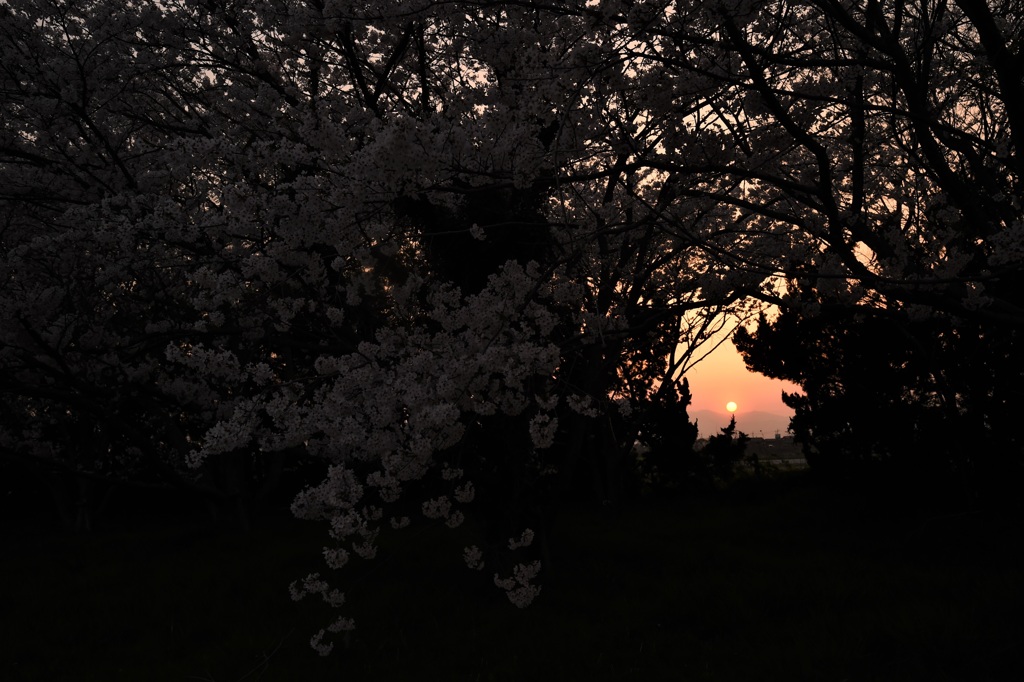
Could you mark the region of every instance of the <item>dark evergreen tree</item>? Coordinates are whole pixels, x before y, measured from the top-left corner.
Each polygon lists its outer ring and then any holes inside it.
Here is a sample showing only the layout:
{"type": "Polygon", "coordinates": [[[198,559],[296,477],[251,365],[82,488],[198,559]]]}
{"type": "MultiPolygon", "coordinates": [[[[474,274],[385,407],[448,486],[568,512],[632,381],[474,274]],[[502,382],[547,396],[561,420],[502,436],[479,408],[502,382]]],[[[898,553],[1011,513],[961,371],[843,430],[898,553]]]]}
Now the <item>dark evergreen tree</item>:
{"type": "Polygon", "coordinates": [[[749,438],[744,432],[737,432],[735,417],[732,417],[728,425],[722,428],[719,433],[710,437],[707,443],[699,453],[702,462],[711,478],[720,481],[729,481],[734,477],[737,465],[741,462],[745,454],[749,438]]]}
{"type": "Polygon", "coordinates": [[[676,490],[685,480],[703,477],[704,467],[695,455],[694,446],[698,433],[697,425],[690,421],[686,410],[692,398],[686,378],[680,383],[667,384],[652,396],[650,401],[636,408],[640,416],[638,441],[644,452],[639,460],[640,474],[658,490],[676,490]]]}
{"type": "Polygon", "coordinates": [[[1010,409],[1019,390],[1021,359],[1014,350],[1019,344],[1016,331],[993,329],[939,315],[917,320],[898,310],[853,315],[848,308],[824,306],[814,317],[788,311],[771,321],[762,316],[754,331],[739,330],[735,341],[751,369],[798,384],[804,393],[784,394],[784,402],[796,411],[790,426],[813,468],[840,474],[883,470],[887,475],[955,477],[981,484],[1019,474],[1021,442],[1010,409]]]}

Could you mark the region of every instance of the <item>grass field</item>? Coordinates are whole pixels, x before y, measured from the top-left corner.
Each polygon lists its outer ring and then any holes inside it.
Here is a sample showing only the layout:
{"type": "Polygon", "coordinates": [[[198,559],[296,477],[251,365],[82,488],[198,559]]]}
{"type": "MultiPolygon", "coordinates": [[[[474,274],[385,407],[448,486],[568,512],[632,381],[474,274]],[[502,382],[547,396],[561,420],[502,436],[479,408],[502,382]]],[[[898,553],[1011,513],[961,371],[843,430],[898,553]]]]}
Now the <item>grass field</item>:
{"type": "Polygon", "coordinates": [[[0,680],[200,680],[218,682],[289,680],[897,680],[1024,680],[1024,566],[1018,556],[1023,533],[1017,519],[950,504],[942,508],[906,504],[865,491],[839,491],[819,485],[804,472],[698,499],[644,504],[620,510],[569,510],[558,519],[552,534],[553,559],[537,603],[520,612],[483,576],[463,567],[459,551],[467,538],[441,528],[414,529],[384,544],[380,559],[350,571],[349,600],[359,628],[327,659],[316,656],[306,642],[330,615],[316,604],[289,600],[287,583],[319,567],[321,528],[282,517],[243,535],[210,529],[201,518],[117,523],[86,537],[72,537],[6,518],[3,527],[0,651],[0,680]]]}

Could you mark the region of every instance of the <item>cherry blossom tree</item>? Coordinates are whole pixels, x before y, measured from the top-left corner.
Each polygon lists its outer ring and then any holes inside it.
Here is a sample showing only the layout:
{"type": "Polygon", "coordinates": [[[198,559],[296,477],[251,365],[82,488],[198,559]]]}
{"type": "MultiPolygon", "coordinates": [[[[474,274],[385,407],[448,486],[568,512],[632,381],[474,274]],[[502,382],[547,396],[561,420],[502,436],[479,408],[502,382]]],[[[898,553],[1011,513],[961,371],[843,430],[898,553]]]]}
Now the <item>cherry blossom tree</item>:
{"type": "MultiPolygon", "coordinates": [[[[496,500],[528,507],[547,489],[541,479],[563,469],[595,471],[597,494],[607,497],[631,437],[621,429],[606,456],[587,462],[585,445],[652,388],[682,312],[701,305],[691,279],[673,285],[673,269],[686,260],[683,247],[619,204],[646,190],[602,166],[612,144],[583,92],[603,64],[590,47],[593,11],[549,12],[540,8],[341,3],[81,3],[22,1],[3,5],[3,284],[4,448],[70,472],[80,478],[166,476],[244,506],[253,470],[271,482],[283,456],[302,454],[328,462],[327,478],[295,499],[296,515],[330,522],[329,568],[340,568],[352,552],[370,558],[380,528],[405,526],[403,491],[427,477],[434,481],[429,498],[411,504],[425,515],[457,527],[478,486],[496,500]],[[485,452],[506,433],[517,446],[498,456],[485,452]]],[[[539,562],[505,560],[494,581],[519,606],[533,599],[539,562]]],[[[522,515],[504,520],[502,553],[516,553],[533,544],[522,515]]],[[[312,577],[302,585],[338,605],[341,594],[312,577]]]]}
{"type": "MultiPolygon", "coordinates": [[[[0,390],[3,448],[84,478],[157,476],[204,489],[242,514],[290,458],[313,457],[325,464],[324,480],[296,497],[293,512],[329,525],[328,568],[340,569],[352,554],[373,557],[376,537],[421,516],[458,527],[471,508],[486,517],[491,538],[465,551],[467,565],[497,569],[493,581],[520,607],[536,597],[543,556],[543,521],[554,499],[620,500],[631,448],[646,424],[645,406],[664,404],[724,313],[745,317],[765,302],[810,319],[826,304],[869,316],[944,316],[956,332],[964,319],[1011,344],[1021,314],[1012,293],[1020,272],[1017,16],[1014,2],[788,0],[506,2],[299,0],[115,3],[104,0],[10,0],[0,5],[0,212],[0,390]]],[[[344,593],[316,574],[294,587],[340,606],[344,593]]]]}

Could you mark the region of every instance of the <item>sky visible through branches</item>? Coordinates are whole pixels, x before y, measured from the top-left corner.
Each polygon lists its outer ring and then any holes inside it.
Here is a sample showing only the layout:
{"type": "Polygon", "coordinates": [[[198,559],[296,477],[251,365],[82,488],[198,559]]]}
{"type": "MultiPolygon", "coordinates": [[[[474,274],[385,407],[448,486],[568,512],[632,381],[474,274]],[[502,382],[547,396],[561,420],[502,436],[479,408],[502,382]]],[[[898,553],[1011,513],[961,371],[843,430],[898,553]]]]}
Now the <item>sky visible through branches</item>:
{"type": "Polygon", "coordinates": [[[815,465],[839,471],[876,464],[970,481],[1009,480],[1020,473],[1024,239],[1024,8],[1019,0],[578,0],[564,3],[307,0],[116,2],[112,0],[5,0],[0,15],[0,453],[22,467],[77,482],[61,499],[72,525],[89,526],[98,503],[91,482],[187,488],[245,526],[288,472],[304,471],[291,511],[326,528],[322,567],[292,585],[295,596],[316,595],[340,613],[312,642],[323,653],[355,625],[344,609],[344,566],[377,556],[380,536],[423,522],[458,528],[475,512],[487,531],[462,557],[519,608],[541,594],[547,515],[566,501],[616,505],[641,489],[678,490],[683,478],[727,479],[736,450],[720,441],[715,463],[700,460],[684,409],[736,410],[790,413],[796,438],[815,465]],[[753,381],[727,343],[687,379],[692,362],[715,344],[721,319],[745,320],[736,340],[748,366],[769,378],[753,381]]]}

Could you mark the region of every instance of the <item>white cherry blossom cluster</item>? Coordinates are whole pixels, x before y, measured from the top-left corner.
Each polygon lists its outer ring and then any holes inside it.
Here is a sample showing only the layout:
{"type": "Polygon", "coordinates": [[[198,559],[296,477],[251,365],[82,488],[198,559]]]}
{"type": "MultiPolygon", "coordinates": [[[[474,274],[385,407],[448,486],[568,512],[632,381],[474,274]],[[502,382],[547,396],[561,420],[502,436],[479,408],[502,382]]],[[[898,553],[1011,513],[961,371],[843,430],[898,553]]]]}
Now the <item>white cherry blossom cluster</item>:
{"type": "Polygon", "coordinates": [[[468,568],[475,570],[482,570],[485,564],[483,552],[475,545],[464,548],[463,558],[468,568]]]}
{"type": "Polygon", "coordinates": [[[519,538],[510,538],[508,541],[508,546],[510,550],[514,550],[531,546],[535,537],[533,529],[527,528],[523,532],[519,538]]]}
{"type": "Polygon", "coordinates": [[[514,567],[512,576],[503,579],[498,573],[494,573],[494,584],[505,591],[510,602],[519,608],[524,608],[530,605],[541,592],[541,586],[533,583],[539,574],[542,566],[540,560],[525,564],[519,563],[514,567]]]}

